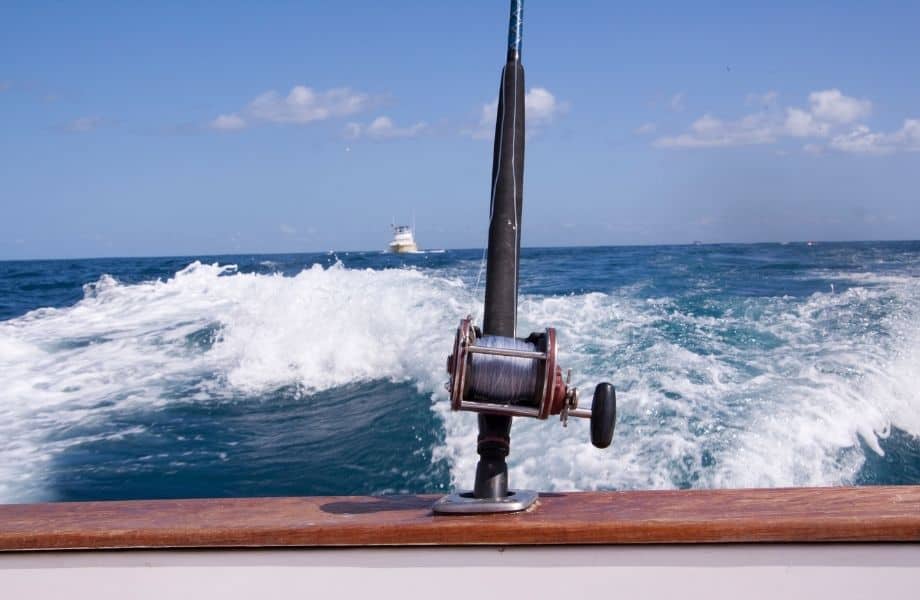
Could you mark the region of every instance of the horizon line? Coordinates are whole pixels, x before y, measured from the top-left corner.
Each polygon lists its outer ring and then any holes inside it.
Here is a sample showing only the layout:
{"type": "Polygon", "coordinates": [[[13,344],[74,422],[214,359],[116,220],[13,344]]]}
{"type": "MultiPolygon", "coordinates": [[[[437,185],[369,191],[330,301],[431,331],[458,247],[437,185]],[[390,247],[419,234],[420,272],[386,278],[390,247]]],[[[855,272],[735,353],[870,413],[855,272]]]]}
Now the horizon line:
{"type": "MultiPolygon", "coordinates": [[[[920,239],[868,239],[828,240],[814,239],[809,240],[760,241],[746,242],[729,241],[719,242],[706,242],[698,241],[674,243],[601,244],[597,245],[552,245],[522,246],[521,250],[562,249],[634,248],[642,247],[742,246],[804,244],[860,244],[883,243],[905,243],[920,242],[920,239]]],[[[298,255],[352,253],[366,253],[395,254],[382,249],[332,249],[330,250],[307,250],[291,252],[253,252],[249,251],[177,254],[147,254],[116,256],[86,256],[43,258],[0,258],[0,263],[15,262],[51,262],[73,260],[79,261],[88,260],[167,259],[205,257],[214,258],[250,255],[261,256],[298,255]]],[[[468,247],[466,248],[437,248],[429,250],[420,250],[418,254],[435,251],[444,252],[483,251],[484,247],[468,247]]]]}

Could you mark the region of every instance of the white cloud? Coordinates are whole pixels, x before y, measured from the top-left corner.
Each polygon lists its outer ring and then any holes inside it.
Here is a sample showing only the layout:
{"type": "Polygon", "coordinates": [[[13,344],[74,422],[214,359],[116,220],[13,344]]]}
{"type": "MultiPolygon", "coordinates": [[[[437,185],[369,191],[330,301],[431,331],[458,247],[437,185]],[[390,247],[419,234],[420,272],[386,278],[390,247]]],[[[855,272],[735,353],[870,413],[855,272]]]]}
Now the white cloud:
{"type": "MultiPolygon", "coordinates": [[[[566,110],[568,107],[557,101],[554,95],[544,88],[531,88],[525,96],[525,110],[527,121],[536,125],[541,125],[551,122],[555,116],[566,110]]],[[[493,113],[493,121],[497,108],[497,103],[493,113]]]]}
{"type": "Polygon", "coordinates": [[[337,88],[322,92],[316,92],[311,88],[300,85],[293,88],[288,95],[283,97],[274,91],[263,93],[250,103],[247,110],[254,118],[274,123],[283,123],[304,124],[334,117],[351,115],[368,107],[369,97],[365,94],[354,92],[348,88],[337,88]]]}
{"type": "Polygon", "coordinates": [[[906,119],[900,130],[890,133],[874,132],[868,127],[864,125],[858,125],[848,132],[833,137],[829,143],[829,147],[842,152],[861,154],[869,154],[880,155],[893,153],[899,150],[908,151],[920,151],[920,119],[906,119]]]}
{"type": "Polygon", "coordinates": [[[353,122],[346,124],[345,131],[345,136],[350,139],[356,139],[360,137],[365,137],[378,140],[415,137],[426,131],[428,126],[425,122],[418,122],[410,126],[404,127],[399,127],[395,125],[391,118],[384,116],[379,116],[366,126],[353,122]]]}
{"type": "Polygon", "coordinates": [[[654,133],[658,127],[655,123],[649,122],[639,126],[633,131],[638,135],[646,135],[654,133]]]}
{"type": "Polygon", "coordinates": [[[65,126],[66,130],[72,133],[86,133],[98,128],[99,126],[103,124],[103,118],[96,116],[86,116],[84,117],[76,118],[65,126]]]}
{"type": "Polygon", "coordinates": [[[828,90],[812,92],[809,96],[811,111],[816,118],[826,121],[841,123],[849,123],[868,116],[871,112],[872,102],[845,96],[837,89],[828,90]]]}
{"type": "Polygon", "coordinates": [[[827,136],[829,129],[828,124],[819,122],[812,113],[806,111],[799,108],[788,108],[786,112],[786,119],[784,125],[785,132],[789,135],[795,137],[816,137],[827,136]]]}
{"type": "Polygon", "coordinates": [[[208,125],[212,128],[222,130],[239,130],[251,122],[301,125],[332,118],[351,115],[367,109],[371,103],[371,98],[366,94],[354,91],[349,88],[336,88],[325,91],[316,91],[309,87],[299,85],[293,87],[287,95],[282,95],[273,90],[259,95],[240,111],[219,116],[208,125]]]}
{"type": "Polygon", "coordinates": [[[749,115],[735,121],[724,121],[707,114],[691,124],[689,133],[668,137],[662,137],[655,141],[653,145],[664,148],[686,148],[719,147],[762,144],[774,142],[776,133],[774,126],[759,114],[749,115]]]}
{"type": "Polygon", "coordinates": [[[829,147],[840,151],[852,153],[871,154],[884,154],[891,153],[894,149],[889,143],[889,141],[884,134],[878,133],[873,133],[867,126],[859,125],[849,132],[835,136],[829,141],[829,147]]]}
{"type": "MultiPolygon", "coordinates": [[[[559,101],[547,88],[536,87],[530,89],[525,96],[525,124],[529,132],[533,132],[538,128],[548,125],[558,116],[565,113],[569,108],[567,103],[559,101]]],[[[467,130],[461,132],[476,139],[490,139],[494,134],[497,115],[498,103],[497,99],[482,106],[479,123],[477,129],[467,130]]]]}
{"type": "Polygon", "coordinates": [[[246,123],[244,119],[237,114],[227,114],[216,117],[209,125],[209,127],[216,130],[229,131],[239,130],[246,127],[246,123]]]}
{"type": "Polygon", "coordinates": [[[381,138],[414,137],[425,129],[427,125],[423,122],[419,122],[407,127],[402,128],[395,126],[393,122],[389,117],[382,116],[373,120],[364,133],[370,137],[381,138]]]}
{"type": "Polygon", "coordinates": [[[746,104],[763,104],[764,110],[733,120],[723,120],[706,113],[691,124],[686,132],[677,135],[660,137],[653,142],[655,146],[665,148],[694,148],[721,147],[775,143],[782,138],[827,139],[826,146],[812,142],[804,144],[803,151],[816,155],[830,149],[844,152],[866,154],[886,154],[900,150],[909,151],[920,150],[920,119],[907,119],[901,129],[892,133],[878,133],[863,124],[850,125],[870,115],[873,104],[868,100],[845,96],[838,88],[809,93],[809,108],[788,107],[782,112],[769,109],[778,96],[776,92],[747,95],[746,104]]]}
{"type": "MultiPolygon", "coordinates": [[[[493,136],[497,115],[497,109],[498,101],[484,104],[482,107],[479,123],[476,129],[464,131],[463,133],[468,134],[475,139],[489,139],[493,136]]],[[[526,119],[526,104],[525,106],[525,121],[526,119]]]]}
{"type": "Polygon", "coordinates": [[[920,119],[906,119],[901,129],[894,134],[894,138],[905,150],[912,151],[920,151],[920,119]]]}
{"type": "Polygon", "coordinates": [[[282,234],[287,235],[292,235],[296,233],[296,229],[292,226],[284,223],[279,225],[279,229],[282,234]]]}

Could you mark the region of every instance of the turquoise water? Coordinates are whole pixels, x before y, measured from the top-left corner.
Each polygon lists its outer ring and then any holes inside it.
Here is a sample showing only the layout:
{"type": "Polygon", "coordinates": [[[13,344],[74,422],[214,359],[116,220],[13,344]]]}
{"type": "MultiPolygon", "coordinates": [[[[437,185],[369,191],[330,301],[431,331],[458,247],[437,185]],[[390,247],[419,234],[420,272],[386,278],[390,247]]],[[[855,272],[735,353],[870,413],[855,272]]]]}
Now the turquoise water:
{"type": "MultiPolygon", "coordinates": [[[[443,388],[445,359],[458,321],[468,313],[481,314],[480,249],[404,256],[360,253],[0,262],[0,502],[300,494],[349,494],[437,491],[470,485],[475,464],[475,415],[450,413],[443,388]]],[[[551,490],[920,483],[920,242],[526,249],[522,255],[520,335],[554,325],[559,330],[560,360],[583,390],[604,378],[616,383],[621,410],[613,447],[602,452],[589,445],[587,424],[515,420],[510,461],[512,486],[551,490]]]]}

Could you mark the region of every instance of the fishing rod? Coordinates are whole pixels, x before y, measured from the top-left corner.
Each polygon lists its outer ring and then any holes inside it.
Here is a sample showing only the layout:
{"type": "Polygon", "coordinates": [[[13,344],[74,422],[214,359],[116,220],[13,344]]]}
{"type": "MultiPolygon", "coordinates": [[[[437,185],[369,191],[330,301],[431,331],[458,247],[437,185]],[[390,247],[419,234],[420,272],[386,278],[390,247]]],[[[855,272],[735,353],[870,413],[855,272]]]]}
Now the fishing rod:
{"type": "Polygon", "coordinates": [[[478,412],[477,451],[479,455],[473,491],[447,495],[434,505],[435,513],[514,512],[528,508],[538,498],[535,491],[509,490],[506,458],[509,454],[512,416],[544,419],[557,414],[565,426],[569,417],[589,418],[591,422],[591,440],[596,447],[605,448],[611,443],[616,417],[615,388],[607,382],[596,386],[591,410],[578,409],[578,390],[570,385],[571,373],[564,379],[557,361],[556,331],[551,327],[522,339],[516,338],[519,263],[523,200],[523,181],[525,138],[525,98],[524,69],[522,64],[523,0],[512,0],[506,61],[501,76],[493,152],[484,310],[482,328],[475,326],[470,316],[461,321],[447,365],[450,380],[447,385],[453,410],[478,412]]]}

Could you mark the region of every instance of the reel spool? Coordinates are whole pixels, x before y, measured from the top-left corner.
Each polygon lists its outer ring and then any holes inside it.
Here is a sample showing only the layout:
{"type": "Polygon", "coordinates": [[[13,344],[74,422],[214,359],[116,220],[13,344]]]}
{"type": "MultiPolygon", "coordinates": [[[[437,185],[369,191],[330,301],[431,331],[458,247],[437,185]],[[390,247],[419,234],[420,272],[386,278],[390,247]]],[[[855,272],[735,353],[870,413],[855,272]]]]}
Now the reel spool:
{"type": "Polygon", "coordinates": [[[565,427],[569,417],[588,418],[591,422],[591,443],[598,448],[607,448],[611,443],[615,425],[616,413],[615,389],[610,383],[602,382],[595,387],[591,410],[578,408],[578,389],[570,385],[571,370],[565,380],[557,361],[556,329],[548,328],[542,333],[533,333],[525,339],[485,336],[471,322],[471,317],[462,320],[457,331],[452,354],[448,357],[447,368],[450,378],[447,386],[450,396],[452,410],[511,416],[527,417],[545,420],[557,414],[565,427]]]}

